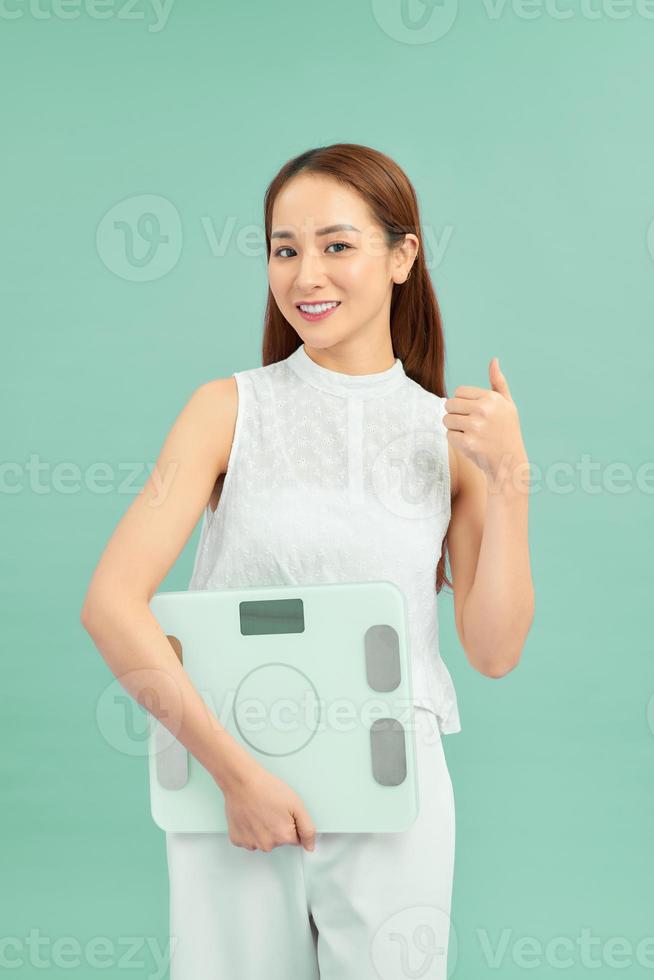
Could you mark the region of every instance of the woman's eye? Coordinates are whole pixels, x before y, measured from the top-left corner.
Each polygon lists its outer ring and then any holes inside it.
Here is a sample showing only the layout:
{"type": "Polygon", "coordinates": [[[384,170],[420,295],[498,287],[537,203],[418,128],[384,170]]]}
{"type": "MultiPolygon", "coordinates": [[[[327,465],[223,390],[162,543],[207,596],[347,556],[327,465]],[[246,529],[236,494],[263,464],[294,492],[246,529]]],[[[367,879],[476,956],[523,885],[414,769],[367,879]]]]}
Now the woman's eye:
{"type": "MultiPolygon", "coordinates": [[[[335,243],[331,243],[328,247],[328,249],[335,247],[339,249],[339,251],[331,254],[340,254],[340,249],[349,249],[353,247],[347,243],[341,242],[337,242],[335,243]]],[[[294,252],[294,249],[289,246],[285,247],[282,247],[274,253],[276,257],[280,257],[284,258],[287,257],[281,253],[291,251],[289,252],[294,252]]]]}

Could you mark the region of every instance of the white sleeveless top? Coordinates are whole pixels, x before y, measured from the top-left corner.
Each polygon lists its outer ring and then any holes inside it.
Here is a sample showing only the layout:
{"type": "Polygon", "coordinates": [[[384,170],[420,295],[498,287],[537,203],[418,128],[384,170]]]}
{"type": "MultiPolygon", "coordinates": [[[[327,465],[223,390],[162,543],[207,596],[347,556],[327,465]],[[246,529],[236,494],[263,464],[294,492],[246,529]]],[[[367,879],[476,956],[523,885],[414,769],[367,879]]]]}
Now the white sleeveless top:
{"type": "Polygon", "coordinates": [[[446,429],[442,423],[445,399],[428,391],[406,375],[400,358],[386,371],[363,375],[350,375],[328,369],[311,360],[302,344],[286,359],[267,365],[233,373],[238,387],[238,412],[228,465],[216,511],[206,506],[189,589],[203,589],[383,580],[395,582],[407,599],[414,702],[434,712],[443,735],[462,730],[453,682],[439,651],[436,568],[450,517],[450,478],[446,429]]]}

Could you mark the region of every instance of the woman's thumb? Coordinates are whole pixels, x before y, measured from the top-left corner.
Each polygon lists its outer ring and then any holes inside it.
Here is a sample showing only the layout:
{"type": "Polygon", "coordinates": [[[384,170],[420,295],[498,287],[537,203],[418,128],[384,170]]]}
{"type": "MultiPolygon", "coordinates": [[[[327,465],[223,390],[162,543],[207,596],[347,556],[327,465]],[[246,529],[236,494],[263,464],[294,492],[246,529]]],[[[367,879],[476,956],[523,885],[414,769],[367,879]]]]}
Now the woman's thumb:
{"type": "Polygon", "coordinates": [[[294,814],[296,829],[301,844],[309,851],[313,851],[315,847],[315,828],[308,813],[305,809],[298,809],[294,814]]]}

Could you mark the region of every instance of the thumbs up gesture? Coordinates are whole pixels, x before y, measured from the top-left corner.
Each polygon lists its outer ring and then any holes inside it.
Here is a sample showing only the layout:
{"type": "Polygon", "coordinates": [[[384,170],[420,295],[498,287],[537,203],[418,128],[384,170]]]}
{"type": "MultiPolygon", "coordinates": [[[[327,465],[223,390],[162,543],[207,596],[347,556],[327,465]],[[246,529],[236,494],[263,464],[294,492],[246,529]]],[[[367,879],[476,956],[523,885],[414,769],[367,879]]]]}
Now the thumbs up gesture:
{"type": "Polygon", "coordinates": [[[486,474],[487,478],[494,481],[509,468],[509,476],[515,467],[528,461],[521,433],[518,412],[505,377],[500,369],[498,357],[494,357],[489,364],[490,389],[470,386],[460,386],[455,389],[454,396],[446,399],[445,404],[446,413],[443,418],[448,441],[470,459],[486,474]]]}

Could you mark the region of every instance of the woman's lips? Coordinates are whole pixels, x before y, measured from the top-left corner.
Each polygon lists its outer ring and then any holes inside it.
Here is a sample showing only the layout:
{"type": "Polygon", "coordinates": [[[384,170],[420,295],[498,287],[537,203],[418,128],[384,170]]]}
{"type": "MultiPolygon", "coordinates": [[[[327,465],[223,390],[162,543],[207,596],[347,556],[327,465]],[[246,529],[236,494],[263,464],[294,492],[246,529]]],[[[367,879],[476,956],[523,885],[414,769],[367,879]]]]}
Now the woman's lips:
{"type": "Polygon", "coordinates": [[[298,306],[297,309],[301,316],[308,321],[315,321],[324,319],[337,310],[340,305],[340,300],[337,305],[319,313],[310,313],[303,310],[298,306]]]}

